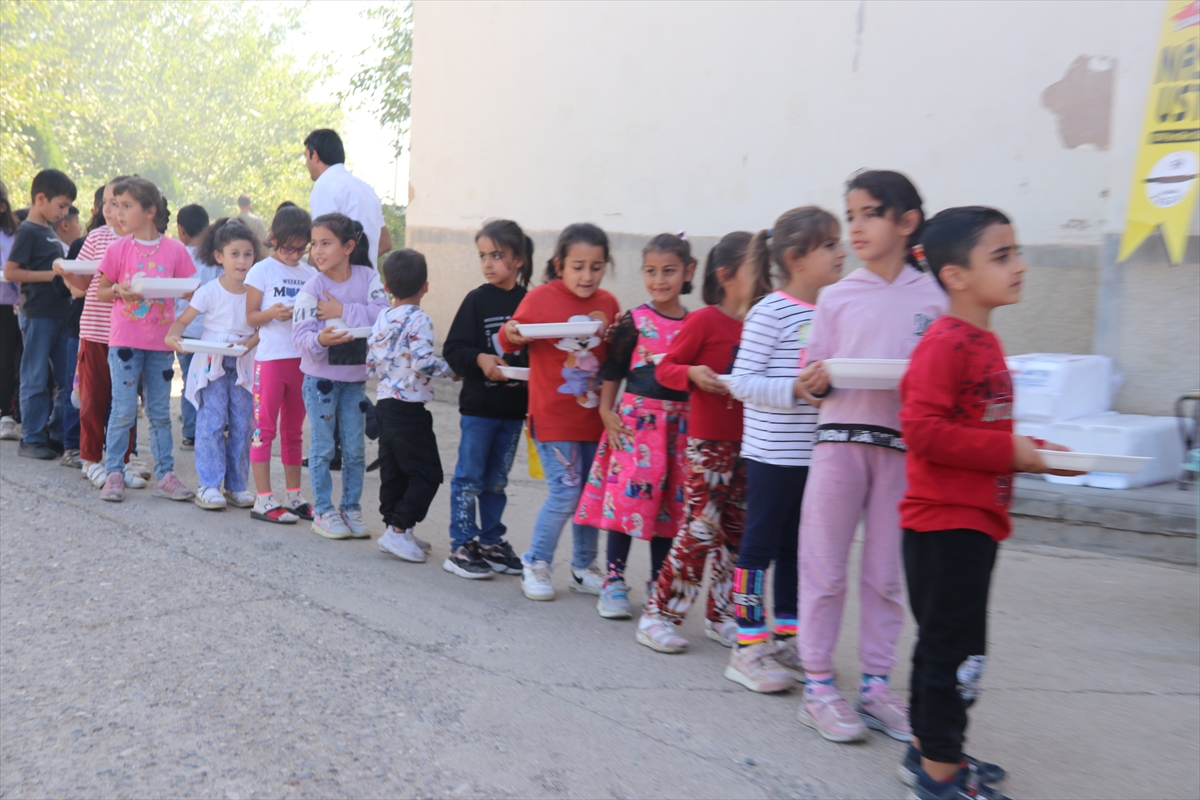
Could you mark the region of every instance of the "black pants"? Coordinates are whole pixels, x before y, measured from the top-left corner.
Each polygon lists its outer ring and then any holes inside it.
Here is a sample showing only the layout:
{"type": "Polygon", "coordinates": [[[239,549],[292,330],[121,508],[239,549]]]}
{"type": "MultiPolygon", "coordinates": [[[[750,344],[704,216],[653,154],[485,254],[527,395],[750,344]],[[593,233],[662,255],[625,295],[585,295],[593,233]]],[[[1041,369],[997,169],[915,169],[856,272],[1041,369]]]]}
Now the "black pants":
{"type": "Polygon", "coordinates": [[[0,303],[0,415],[13,416],[19,420],[19,366],[23,350],[23,342],[15,306],[0,303]]]}
{"type": "MultiPolygon", "coordinates": [[[[617,531],[607,531],[606,556],[608,573],[607,578],[612,579],[624,576],[633,538],[627,534],[617,531]]],[[[651,555],[651,581],[655,581],[670,550],[674,538],[656,536],[649,540],[651,555]]]]}
{"type": "Polygon", "coordinates": [[[380,495],[380,512],[385,522],[398,532],[411,528],[424,519],[444,477],[434,433],[432,416],[423,403],[412,403],[384,398],[377,403],[376,410],[379,425],[380,495]]]}
{"type": "Polygon", "coordinates": [[[798,616],[798,547],[801,506],[809,468],[771,465],[746,458],[746,505],[744,531],[738,550],[736,567],[743,569],[765,570],[775,561],[773,580],[775,614],[798,616]]]}
{"type": "Polygon", "coordinates": [[[961,761],[967,721],[967,710],[977,696],[985,662],[987,607],[991,577],[997,553],[997,542],[980,531],[964,529],[928,532],[904,531],[903,554],[910,605],[918,627],[911,672],[910,722],[923,756],[935,762],[954,763],[961,761]]]}

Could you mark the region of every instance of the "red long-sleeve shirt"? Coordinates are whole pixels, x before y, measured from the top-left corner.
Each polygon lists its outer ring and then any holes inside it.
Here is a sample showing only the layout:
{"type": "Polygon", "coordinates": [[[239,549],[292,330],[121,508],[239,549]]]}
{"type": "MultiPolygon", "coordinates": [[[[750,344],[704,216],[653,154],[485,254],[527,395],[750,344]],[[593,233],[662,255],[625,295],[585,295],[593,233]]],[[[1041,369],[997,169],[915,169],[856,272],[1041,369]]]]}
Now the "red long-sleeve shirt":
{"type": "Polygon", "coordinates": [[[656,380],[665,387],[681,391],[690,391],[690,411],[688,421],[688,435],[694,438],[719,441],[742,441],[743,405],[729,395],[716,394],[701,390],[689,381],[687,371],[690,366],[708,366],[719,374],[730,374],[742,333],[742,322],[728,316],[716,306],[709,306],[688,315],[664,358],[655,368],[656,380]]]}
{"type": "MultiPolygon", "coordinates": [[[[606,328],[615,321],[619,313],[619,303],[611,293],[599,288],[591,297],[584,299],[572,294],[560,278],[528,291],[511,318],[525,324],[569,322],[574,317],[589,317],[601,320],[603,325],[595,337],[532,340],[528,346],[530,371],[528,415],[532,432],[538,442],[575,441],[598,441],[605,430],[598,411],[600,386],[599,369],[607,354],[608,346],[603,339],[606,328]]],[[[507,340],[505,329],[501,328],[498,338],[500,346],[506,353],[522,349],[507,340]]]]}
{"type": "Polygon", "coordinates": [[[1012,385],[1000,341],[994,334],[954,317],[944,316],[932,324],[915,350],[900,387],[902,436],[908,447],[906,466],[908,488],[900,505],[902,528],[920,531],[963,529],[978,530],[1001,542],[1011,531],[1008,509],[1011,501],[1013,470],[1012,385]]]}

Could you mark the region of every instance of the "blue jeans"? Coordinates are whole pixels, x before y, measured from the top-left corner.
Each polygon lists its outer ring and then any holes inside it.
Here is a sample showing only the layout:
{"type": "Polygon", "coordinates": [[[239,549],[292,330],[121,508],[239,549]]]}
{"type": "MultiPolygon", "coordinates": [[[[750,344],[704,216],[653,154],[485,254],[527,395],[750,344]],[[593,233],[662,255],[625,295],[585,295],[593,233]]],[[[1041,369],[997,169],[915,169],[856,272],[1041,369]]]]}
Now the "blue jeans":
{"type": "MultiPolygon", "coordinates": [[[[185,396],[181,396],[182,438],[196,440],[197,410],[185,396]]],[[[185,393],[187,377],[194,354],[190,353],[176,353],[184,383],[185,393]]]]}
{"type": "Polygon", "coordinates": [[[523,420],[494,419],[464,415],[460,419],[461,434],[455,471],[451,484],[450,503],[450,536],[452,549],[456,549],[477,537],[481,545],[499,544],[507,531],[501,520],[507,501],[505,490],[523,426],[523,420]],[[476,503],[480,522],[476,524],[476,503]]]}
{"type": "Polygon", "coordinates": [[[139,377],[143,379],[143,396],[146,416],[149,422],[155,480],[160,480],[174,469],[172,432],[170,414],[170,392],[174,369],[174,353],[170,351],[145,350],[126,347],[109,346],[108,357],[112,386],[112,403],[106,436],[105,469],[110,473],[124,470],[124,456],[129,443],[130,430],[136,425],[139,377]]]}
{"type": "MultiPolygon", "coordinates": [[[[529,552],[521,557],[526,564],[538,561],[552,563],[555,550],[564,525],[573,518],[588,474],[598,446],[598,441],[537,442],[536,445],[545,475],[548,494],[536,521],[529,552]]],[[[597,554],[598,530],[594,527],[573,523],[573,545],[572,566],[578,569],[585,569],[593,563],[597,554]]]]}
{"type": "Polygon", "coordinates": [[[63,436],[63,421],[70,423],[69,409],[74,412],[76,440],[73,447],[78,447],[78,414],[70,402],[75,363],[70,360],[69,341],[65,318],[31,318],[21,315],[19,319],[24,347],[19,369],[19,405],[22,416],[23,443],[47,446],[50,435],[63,436]],[[51,392],[49,385],[52,376],[56,389],[52,407],[51,392]]]}
{"type": "Polygon", "coordinates": [[[342,511],[360,511],[365,467],[365,383],[337,381],[306,375],[302,387],[302,394],[310,427],[311,440],[308,464],[314,497],[314,511],[318,514],[328,514],[334,510],[332,499],[332,478],[329,465],[335,453],[334,435],[335,427],[340,427],[342,454],[342,496],[338,508],[342,511]]]}
{"type": "Polygon", "coordinates": [[[251,392],[237,385],[237,358],[224,357],[222,365],[226,373],[219,380],[211,382],[198,392],[199,407],[196,419],[198,435],[195,439],[195,462],[200,487],[220,489],[223,481],[226,490],[232,493],[246,491],[249,471],[249,451],[254,423],[254,404],[251,392]]]}
{"type": "Polygon", "coordinates": [[[68,373],[66,381],[69,388],[67,392],[68,400],[64,407],[64,416],[56,420],[52,420],[50,430],[54,432],[57,427],[61,432],[61,440],[65,450],[75,450],[80,448],[80,421],[79,410],[70,400],[73,389],[78,356],[79,338],[69,338],[67,365],[68,373]]]}

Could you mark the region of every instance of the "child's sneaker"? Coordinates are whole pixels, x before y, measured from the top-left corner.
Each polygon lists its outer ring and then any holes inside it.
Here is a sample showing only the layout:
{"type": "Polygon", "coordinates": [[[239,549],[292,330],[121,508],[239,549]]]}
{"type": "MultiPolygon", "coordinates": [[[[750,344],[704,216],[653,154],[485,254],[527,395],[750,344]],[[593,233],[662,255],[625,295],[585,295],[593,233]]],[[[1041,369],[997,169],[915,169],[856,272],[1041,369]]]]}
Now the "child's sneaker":
{"type": "Polygon", "coordinates": [[[961,768],[954,779],[944,782],[934,780],[922,769],[918,771],[916,779],[911,787],[909,797],[918,800],[1009,800],[1009,798],[994,788],[978,780],[977,776],[967,768],[961,768]]]}
{"type": "Polygon", "coordinates": [[[620,580],[604,585],[601,590],[597,604],[597,611],[602,618],[611,619],[629,619],[632,615],[632,609],[628,597],[628,587],[624,581],[620,580]]]}
{"type": "Polygon", "coordinates": [[[389,525],[379,540],[380,550],[384,552],[395,556],[403,560],[415,563],[422,563],[426,561],[425,553],[415,543],[412,536],[411,530],[397,531],[389,525]]]}
{"type": "Polygon", "coordinates": [[[316,514],[311,524],[312,531],[325,538],[332,539],[348,539],[352,537],[351,532],[344,522],[340,514],[335,510],[325,514],[316,514]]]}
{"type": "Polygon", "coordinates": [[[549,601],[555,599],[555,591],[552,584],[550,572],[551,568],[549,563],[545,561],[536,561],[531,564],[522,562],[523,571],[521,583],[523,592],[528,599],[539,601],[549,601]]]}
{"type": "Polygon", "coordinates": [[[501,574],[522,574],[522,564],[520,557],[516,555],[510,544],[505,540],[493,545],[480,545],[480,551],[485,562],[489,564],[492,570],[501,574]]]}
{"type": "Polygon", "coordinates": [[[142,489],[146,488],[148,484],[146,479],[136,472],[132,472],[126,469],[124,473],[124,477],[126,488],[135,489],[142,489]]]}
{"type": "Polygon", "coordinates": [[[135,474],[148,481],[153,475],[153,474],[147,463],[138,458],[130,458],[125,467],[125,472],[135,474]]]}
{"type": "Polygon", "coordinates": [[[108,474],[102,462],[96,462],[88,465],[84,476],[92,483],[94,487],[99,489],[104,487],[107,480],[108,474]]]}
{"type": "Polygon", "coordinates": [[[9,416],[4,416],[0,418],[0,440],[19,440],[21,436],[18,425],[13,417],[9,416]]]}
{"type": "Polygon", "coordinates": [[[706,637],[720,644],[725,647],[733,647],[737,641],[737,627],[736,622],[728,619],[718,623],[714,623],[710,620],[706,619],[705,624],[705,633],[706,637]]]}
{"type": "Polygon", "coordinates": [[[273,497],[261,499],[256,497],[251,514],[252,519],[282,524],[294,524],[299,521],[299,516],[289,511],[275,502],[273,497]]]}
{"type": "Polygon", "coordinates": [[[604,584],[604,576],[594,563],[586,569],[571,568],[571,580],[569,586],[571,591],[585,594],[600,595],[604,584]]]}
{"type": "Polygon", "coordinates": [[[371,536],[365,524],[361,510],[348,510],[346,511],[341,511],[340,514],[345,525],[350,531],[352,538],[356,538],[369,539],[371,536]]]}
{"type": "Polygon", "coordinates": [[[810,681],[805,691],[805,696],[798,710],[798,720],[814,728],[824,739],[840,743],[861,741],[867,737],[867,729],[845,699],[832,684],[814,684],[810,681]]]}
{"type": "Polygon", "coordinates": [[[796,637],[790,636],[782,639],[778,639],[774,641],[775,650],[774,655],[776,661],[782,667],[790,672],[800,682],[804,682],[805,676],[798,650],[796,637]]]}
{"type": "Polygon", "coordinates": [[[672,654],[684,652],[688,646],[688,641],[674,632],[675,626],[668,622],[643,613],[639,621],[635,636],[636,641],[658,652],[672,654]]]}
{"type": "MultiPolygon", "coordinates": [[[[1006,770],[998,765],[992,763],[980,761],[964,753],[962,757],[963,762],[974,775],[978,782],[990,784],[1002,782],[1006,777],[1006,770]]],[[[921,771],[921,754],[915,747],[909,744],[898,770],[898,775],[901,782],[910,787],[914,786],[921,771]]]]}
{"type": "Polygon", "coordinates": [[[184,451],[194,451],[194,439],[190,438],[182,438],[181,440],[180,449],[184,451]]]}
{"type": "Polygon", "coordinates": [[[227,507],[227,503],[226,499],[219,490],[213,487],[201,487],[193,502],[199,507],[206,510],[223,510],[227,507]]]}
{"type": "Polygon", "coordinates": [[[178,478],[175,472],[171,470],[161,480],[157,482],[152,493],[155,496],[177,501],[185,501],[195,498],[195,493],[185,487],[178,478]]]}
{"type": "Polygon", "coordinates": [[[70,449],[65,451],[60,460],[61,465],[74,468],[79,468],[83,462],[80,457],[80,449],[70,449]]]}
{"type": "Polygon", "coordinates": [[[470,580],[489,579],[493,577],[495,573],[491,566],[485,559],[477,542],[471,541],[450,553],[443,563],[444,570],[470,580]]]}
{"type": "Polygon", "coordinates": [[[226,491],[224,495],[229,504],[237,508],[253,508],[256,501],[256,495],[252,492],[248,491],[232,492],[226,491]]]}
{"type": "Polygon", "coordinates": [[[105,501],[114,502],[122,502],[124,498],[125,481],[123,472],[110,472],[107,476],[100,493],[100,498],[105,501]]]}
{"type": "Polygon", "coordinates": [[[752,691],[764,693],[780,692],[792,688],[795,682],[790,672],[779,665],[773,657],[774,647],[767,642],[761,642],[747,646],[732,648],[730,660],[724,672],[725,677],[744,686],[752,691]]]}
{"type": "Polygon", "coordinates": [[[856,706],[856,711],[864,723],[870,728],[881,731],[897,741],[911,741],[912,735],[909,719],[909,708],[891,689],[889,683],[881,678],[872,678],[866,685],[865,690],[860,692],[860,698],[856,706]]]}

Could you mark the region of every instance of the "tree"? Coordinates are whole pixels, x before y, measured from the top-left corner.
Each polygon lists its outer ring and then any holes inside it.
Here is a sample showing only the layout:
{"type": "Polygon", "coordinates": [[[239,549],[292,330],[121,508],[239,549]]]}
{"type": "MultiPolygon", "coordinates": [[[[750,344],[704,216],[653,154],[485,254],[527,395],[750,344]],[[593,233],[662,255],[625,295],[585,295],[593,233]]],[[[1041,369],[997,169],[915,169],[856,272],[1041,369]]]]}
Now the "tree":
{"type": "Polygon", "coordinates": [[[407,133],[410,114],[412,51],[412,10],[411,1],[401,4],[389,4],[368,9],[362,14],[369,27],[377,31],[373,37],[373,47],[363,51],[359,56],[378,53],[376,60],[365,66],[352,76],[348,90],[339,94],[339,98],[344,100],[357,96],[360,102],[373,102],[375,116],[383,127],[393,132],[395,153],[399,157],[407,133]]]}
{"type": "Polygon", "coordinates": [[[301,8],[283,6],[268,19],[255,4],[236,2],[114,2],[110,0],[30,2],[0,2],[0,58],[6,74],[0,85],[0,173],[15,198],[20,198],[36,170],[54,165],[70,174],[86,198],[94,187],[116,175],[136,173],[155,181],[172,204],[201,203],[215,216],[232,212],[238,194],[249,193],[264,211],[286,198],[303,205],[312,184],[301,162],[303,137],[315,127],[335,127],[342,121],[338,106],[310,101],[309,91],[332,70],[318,55],[302,63],[286,49],[286,34],[298,27],[301,8]]]}

